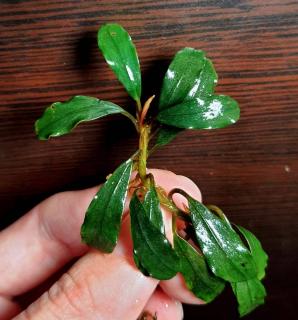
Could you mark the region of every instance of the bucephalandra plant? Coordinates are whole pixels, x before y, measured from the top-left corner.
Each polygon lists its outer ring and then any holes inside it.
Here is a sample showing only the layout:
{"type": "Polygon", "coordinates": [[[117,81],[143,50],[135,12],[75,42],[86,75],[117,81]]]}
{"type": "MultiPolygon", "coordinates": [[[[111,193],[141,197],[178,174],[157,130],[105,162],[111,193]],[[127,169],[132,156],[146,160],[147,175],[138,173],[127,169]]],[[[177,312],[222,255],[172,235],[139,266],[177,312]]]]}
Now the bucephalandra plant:
{"type": "Polygon", "coordinates": [[[141,75],[139,62],[134,44],[125,29],[117,24],[104,24],[98,32],[98,45],[105,59],[136,104],[136,116],[114,103],[87,96],[76,96],[65,102],[56,102],[46,109],[42,117],[35,122],[35,129],[39,139],[43,140],[69,133],[80,122],[94,120],[112,114],[120,113],[132,121],[139,136],[139,147],[132,157],[118,167],[96,194],[88,208],[81,230],[82,240],[87,244],[103,252],[110,253],[116,246],[128,190],[132,191],[133,195],[130,201],[131,234],[134,248],[133,253],[135,264],[144,275],[163,280],[173,278],[178,272],[183,275],[187,287],[200,299],[210,302],[222,292],[226,284],[230,284],[237,299],[240,316],[244,316],[264,302],[266,291],[261,281],[264,277],[268,258],[257,238],[249,231],[237,225],[233,225],[219,208],[213,205],[204,205],[193,198],[183,190],[175,188],[168,194],[155,183],[153,174],[147,174],[147,158],[154,150],[172,141],[179,132],[185,129],[209,129],[222,128],[237,122],[240,112],[237,102],[228,96],[215,94],[214,90],[217,82],[217,75],[212,64],[203,51],[187,48],[182,49],[176,54],[165,75],[158,101],[152,96],[143,104],[141,100],[141,75]],[[161,211],[161,205],[172,213],[173,245],[167,239],[161,211]],[[188,204],[183,210],[177,207],[172,196],[178,193],[185,197],[188,204]],[[131,179],[132,171],[137,171],[135,177],[131,179]],[[178,229],[183,224],[184,230],[178,229]],[[177,224],[182,219],[184,223],[177,224]]]}

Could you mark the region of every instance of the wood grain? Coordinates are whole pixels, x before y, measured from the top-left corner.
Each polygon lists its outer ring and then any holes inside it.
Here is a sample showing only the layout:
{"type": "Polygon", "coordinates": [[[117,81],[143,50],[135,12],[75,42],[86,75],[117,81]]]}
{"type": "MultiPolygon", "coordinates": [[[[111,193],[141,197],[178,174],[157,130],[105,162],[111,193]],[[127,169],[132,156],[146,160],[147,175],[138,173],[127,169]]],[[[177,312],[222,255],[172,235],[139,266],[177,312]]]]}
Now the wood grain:
{"type": "MultiPolygon", "coordinates": [[[[232,220],[252,230],[261,240],[270,257],[268,275],[265,281],[268,291],[267,303],[245,319],[294,319],[296,314],[298,247],[297,243],[298,171],[297,149],[298,129],[298,76],[298,2],[291,0],[249,0],[245,1],[231,0],[108,1],[72,0],[34,1],[0,1],[0,183],[1,227],[6,226],[45,197],[59,191],[90,186],[99,182],[136,148],[136,137],[130,124],[118,117],[81,125],[70,135],[44,142],[36,141],[33,130],[33,123],[41,114],[45,106],[54,101],[62,101],[76,94],[95,96],[129,107],[131,101],[104,62],[97,48],[96,31],[103,22],[117,22],[123,24],[132,35],[138,49],[142,67],[145,88],[143,99],[157,92],[165,70],[171,58],[178,49],[189,46],[205,50],[214,63],[219,75],[218,92],[230,95],[240,102],[242,113],[240,122],[235,126],[219,131],[182,133],[173,144],[166,147],[152,157],[150,166],[168,169],[187,176],[194,180],[201,188],[206,202],[220,205],[232,220]]],[[[230,291],[226,290],[225,294],[207,307],[185,307],[185,319],[237,319],[236,306],[230,291]]]]}

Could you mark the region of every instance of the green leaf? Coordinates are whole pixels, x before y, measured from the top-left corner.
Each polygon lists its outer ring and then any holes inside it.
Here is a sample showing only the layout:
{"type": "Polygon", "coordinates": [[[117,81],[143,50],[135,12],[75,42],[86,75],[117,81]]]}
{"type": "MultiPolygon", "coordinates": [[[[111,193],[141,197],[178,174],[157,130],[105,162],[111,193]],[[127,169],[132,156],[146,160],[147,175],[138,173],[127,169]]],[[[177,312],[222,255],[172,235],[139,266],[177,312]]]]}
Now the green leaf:
{"type": "Polygon", "coordinates": [[[114,72],[118,79],[123,85],[129,94],[134,100],[139,101],[141,96],[141,75],[139,62],[136,49],[129,34],[127,32],[120,24],[105,24],[99,29],[98,36],[98,45],[106,61],[114,72]]]}
{"type": "Polygon", "coordinates": [[[191,48],[185,48],[177,52],[166,73],[163,83],[159,103],[159,109],[163,110],[171,106],[199,97],[213,94],[215,85],[217,82],[217,75],[211,61],[205,57],[205,52],[191,48]]]}
{"type": "Polygon", "coordinates": [[[169,143],[183,130],[175,127],[163,125],[159,130],[156,142],[156,146],[163,146],[169,143]]]}
{"type": "Polygon", "coordinates": [[[244,228],[240,226],[236,226],[241,233],[245,238],[249,246],[250,250],[251,253],[253,257],[257,267],[257,276],[259,280],[263,279],[265,275],[265,270],[267,266],[268,258],[268,256],[265,251],[264,251],[260,242],[251,232],[244,228]]]}
{"type": "Polygon", "coordinates": [[[153,183],[149,189],[145,196],[143,204],[146,213],[148,217],[152,224],[164,234],[165,230],[162,214],[160,207],[159,199],[155,188],[153,183]]]}
{"type": "Polygon", "coordinates": [[[199,255],[199,253],[186,241],[176,234],[174,234],[174,247],[176,252],[180,258],[180,271],[184,278],[188,289],[192,291],[197,297],[203,300],[208,303],[215,299],[223,290],[225,285],[224,281],[219,278],[215,276],[210,272],[203,256],[199,255]]]}
{"type": "Polygon", "coordinates": [[[201,249],[213,273],[217,276],[229,282],[237,282],[255,278],[257,273],[255,263],[252,256],[246,247],[245,247],[237,233],[228,226],[225,221],[224,221],[213,214],[202,204],[189,196],[188,195],[188,200],[191,220],[195,229],[195,233],[201,249]]]}
{"type": "Polygon", "coordinates": [[[238,310],[241,317],[246,315],[252,311],[260,305],[264,304],[264,300],[266,296],[266,291],[264,287],[261,282],[257,279],[251,279],[246,281],[234,283],[231,284],[234,293],[237,299],[238,303],[238,310]]]}
{"type": "Polygon", "coordinates": [[[94,120],[112,114],[121,113],[127,115],[128,113],[120,107],[110,102],[97,99],[97,98],[85,96],[76,96],[65,102],[56,102],[46,109],[42,117],[35,122],[35,132],[40,140],[45,140],[51,137],[57,137],[68,133],[81,122],[94,120]]]}
{"type": "Polygon", "coordinates": [[[178,272],[179,266],[179,258],[173,249],[171,245],[163,233],[155,225],[149,218],[148,212],[146,214],[145,207],[134,193],[130,203],[131,226],[131,230],[134,248],[134,259],[138,268],[145,274],[160,280],[166,280],[172,278],[178,272]]]}
{"type": "Polygon", "coordinates": [[[81,228],[81,235],[83,242],[104,252],[112,252],[117,242],[120,229],[122,213],[123,213],[132,167],[133,161],[129,159],[118,167],[96,194],[87,210],[84,222],[81,228]]]}
{"type": "Polygon", "coordinates": [[[160,123],[180,128],[189,129],[208,129],[223,128],[236,122],[239,118],[240,114],[240,110],[236,101],[227,96],[221,95],[215,95],[213,96],[203,97],[184,102],[161,111],[157,118],[160,123]]]}

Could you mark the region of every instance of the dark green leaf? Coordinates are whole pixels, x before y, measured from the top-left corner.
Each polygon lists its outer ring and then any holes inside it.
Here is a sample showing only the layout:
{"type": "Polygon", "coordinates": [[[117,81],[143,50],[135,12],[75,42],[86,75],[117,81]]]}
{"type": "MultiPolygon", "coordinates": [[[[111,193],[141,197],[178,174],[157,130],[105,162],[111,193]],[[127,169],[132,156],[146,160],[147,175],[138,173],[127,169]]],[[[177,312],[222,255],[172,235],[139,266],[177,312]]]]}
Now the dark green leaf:
{"type": "Polygon", "coordinates": [[[146,213],[149,219],[155,227],[161,231],[163,234],[165,230],[164,228],[164,224],[158,196],[155,188],[154,185],[151,185],[148,191],[145,196],[143,204],[146,213]]]}
{"type": "Polygon", "coordinates": [[[133,164],[132,160],[128,160],[117,168],[113,174],[108,179],[104,185],[102,186],[93,199],[87,210],[84,222],[81,228],[81,236],[83,241],[90,246],[97,248],[105,252],[112,252],[117,242],[120,229],[122,213],[124,208],[127,191],[133,164]]]}
{"type": "Polygon", "coordinates": [[[105,24],[99,29],[98,36],[98,43],[100,50],[101,50],[106,61],[114,72],[129,94],[134,100],[139,101],[141,96],[141,75],[139,61],[137,55],[136,49],[130,36],[124,28],[118,24],[105,24]]]}
{"type": "Polygon", "coordinates": [[[186,129],[208,129],[223,128],[236,122],[239,118],[240,114],[240,110],[236,101],[227,96],[221,95],[211,96],[199,98],[184,102],[178,105],[173,106],[161,111],[158,115],[157,119],[163,124],[186,129]]]}
{"type": "Polygon", "coordinates": [[[126,115],[127,113],[124,109],[110,102],[91,97],[83,96],[76,96],[63,103],[59,102],[54,103],[44,111],[44,113],[41,118],[36,121],[35,126],[35,130],[40,140],[45,140],[51,137],[57,137],[68,133],[81,122],[93,120],[112,114],[121,113],[126,115]]]}
{"type": "Polygon", "coordinates": [[[199,97],[213,94],[215,85],[217,81],[217,75],[210,60],[205,57],[205,52],[191,48],[184,48],[176,54],[167,71],[163,82],[159,104],[159,109],[162,110],[174,105],[199,97]]]}
{"type": "Polygon", "coordinates": [[[264,250],[263,249],[260,242],[251,232],[240,226],[237,226],[238,229],[242,234],[245,238],[249,246],[252,255],[256,264],[257,268],[257,276],[259,280],[263,279],[265,275],[265,270],[267,266],[268,256],[264,250]]]}
{"type": "Polygon", "coordinates": [[[157,147],[158,146],[163,146],[171,142],[183,129],[178,128],[164,125],[159,130],[156,142],[157,147]]]}
{"type": "Polygon", "coordinates": [[[241,317],[246,315],[252,311],[260,305],[264,304],[264,300],[266,296],[266,291],[264,287],[261,282],[257,279],[251,279],[246,281],[234,283],[231,284],[234,293],[237,299],[238,303],[238,310],[241,317]]]}
{"type": "Polygon", "coordinates": [[[212,274],[209,270],[205,261],[204,257],[199,254],[189,243],[176,234],[174,234],[174,246],[175,250],[180,257],[180,270],[185,280],[187,287],[199,298],[208,303],[215,299],[222,291],[225,285],[224,281],[217,277],[212,274]]]}
{"type": "Polygon", "coordinates": [[[143,205],[135,194],[134,195],[131,200],[130,204],[131,226],[131,230],[134,248],[134,257],[137,267],[146,275],[162,280],[166,280],[172,278],[178,272],[179,266],[179,258],[173,249],[171,245],[163,233],[150,220],[143,205]]]}
{"type": "Polygon", "coordinates": [[[257,272],[255,263],[252,256],[246,247],[245,247],[237,233],[228,226],[225,221],[213,214],[202,204],[189,196],[188,195],[188,200],[191,219],[194,226],[197,239],[210,268],[215,275],[229,282],[235,282],[242,281],[256,277],[257,272]]]}

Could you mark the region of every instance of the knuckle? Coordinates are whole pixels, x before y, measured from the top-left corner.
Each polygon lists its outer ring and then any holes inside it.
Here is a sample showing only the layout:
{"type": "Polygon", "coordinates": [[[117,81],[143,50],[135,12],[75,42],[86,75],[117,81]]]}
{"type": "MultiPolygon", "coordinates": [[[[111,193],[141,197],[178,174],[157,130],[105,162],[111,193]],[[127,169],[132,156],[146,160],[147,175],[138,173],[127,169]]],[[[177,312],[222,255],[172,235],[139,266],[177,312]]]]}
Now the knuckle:
{"type": "Polygon", "coordinates": [[[67,310],[71,314],[78,317],[82,316],[89,310],[93,308],[93,298],[87,284],[83,282],[69,271],[68,271],[52,286],[48,292],[48,297],[52,304],[60,309],[67,310]]]}

